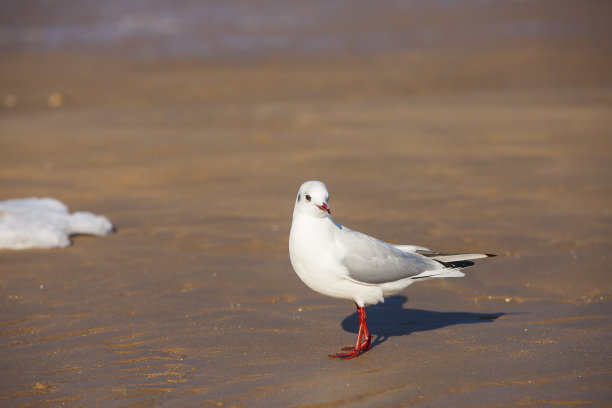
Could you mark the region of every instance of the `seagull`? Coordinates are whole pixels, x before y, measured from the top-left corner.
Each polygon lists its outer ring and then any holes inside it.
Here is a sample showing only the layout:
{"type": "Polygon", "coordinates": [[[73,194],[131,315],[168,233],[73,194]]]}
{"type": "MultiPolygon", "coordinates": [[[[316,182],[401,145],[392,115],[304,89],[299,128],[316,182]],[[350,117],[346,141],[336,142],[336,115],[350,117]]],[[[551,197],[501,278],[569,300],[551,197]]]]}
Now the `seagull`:
{"type": "Polygon", "coordinates": [[[356,345],[343,348],[341,352],[328,357],[346,359],[357,357],[371,347],[371,337],[366,322],[365,306],[384,302],[384,298],[398,293],[415,282],[433,278],[464,277],[461,269],[474,264],[472,260],[494,256],[490,254],[471,253],[467,254],[445,254],[432,251],[424,247],[412,245],[394,245],[350,229],[334,221],[331,216],[328,190],[322,181],[308,181],[301,185],[295,203],[289,241],[289,251],[291,263],[299,278],[308,286],[315,291],[331,297],[352,300],[356,305],[360,323],[356,345]]]}

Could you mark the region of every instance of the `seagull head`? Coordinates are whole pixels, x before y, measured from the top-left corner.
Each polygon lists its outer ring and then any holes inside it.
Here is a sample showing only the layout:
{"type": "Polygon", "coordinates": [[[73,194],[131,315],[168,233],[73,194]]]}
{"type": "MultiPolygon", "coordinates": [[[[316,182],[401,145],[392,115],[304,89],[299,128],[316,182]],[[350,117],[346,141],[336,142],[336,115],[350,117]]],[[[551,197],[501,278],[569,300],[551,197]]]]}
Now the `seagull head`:
{"type": "Polygon", "coordinates": [[[296,200],[294,211],[295,211],[317,218],[323,218],[330,215],[330,210],[328,202],[329,198],[329,195],[325,184],[319,181],[308,181],[301,185],[296,200]]]}

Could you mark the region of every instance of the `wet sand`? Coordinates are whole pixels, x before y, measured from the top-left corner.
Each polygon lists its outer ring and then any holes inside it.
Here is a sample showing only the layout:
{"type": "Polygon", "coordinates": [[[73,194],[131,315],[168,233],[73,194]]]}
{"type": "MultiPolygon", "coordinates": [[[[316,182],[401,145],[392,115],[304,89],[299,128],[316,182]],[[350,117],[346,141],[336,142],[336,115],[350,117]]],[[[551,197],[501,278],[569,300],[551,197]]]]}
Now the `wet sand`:
{"type": "Polygon", "coordinates": [[[611,283],[608,266],[611,251],[612,57],[587,38],[545,44],[526,40],[470,48],[380,53],[371,58],[352,53],[308,59],[292,54],[243,63],[182,57],[157,60],[129,59],[120,53],[100,55],[70,52],[36,53],[4,51],[0,68],[0,92],[17,95],[16,107],[0,109],[0,182],[2,199],[47,195],[65,202],[72,211],[83,210],[106,215],[117,228],[115,235],[99,238],[76,236],[72,248],[54,250],[0,251],[0,405],[15,407],[75,406],[372,407],[609,406],[612,400],[611,283]],[[500,255],[473,266],[465,278],[417,283],[384,304],[366,308],[375,346],[357,359],[342,362],[326,357],[354,341],[358,324],[353,304],[317,295],[300,282],[289,264],[287,244],[294,198],[300,184],[307,179],[323,179],[330,190],[332,214],[340,223],[390,242],[419,244],[444,251],[483,251],[500,255]],[[55,92],[63,95],[58,108],[49,108],[48,97],[55,92]]]}

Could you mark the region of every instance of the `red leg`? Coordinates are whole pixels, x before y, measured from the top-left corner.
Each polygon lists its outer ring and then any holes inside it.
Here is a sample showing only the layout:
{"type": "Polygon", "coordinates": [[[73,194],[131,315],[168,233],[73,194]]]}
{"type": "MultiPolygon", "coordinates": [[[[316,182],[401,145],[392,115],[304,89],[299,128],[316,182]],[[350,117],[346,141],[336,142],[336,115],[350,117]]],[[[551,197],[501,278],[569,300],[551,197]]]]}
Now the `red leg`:
{"type": "Polygon", "coordinates": [[[362,321],[363,323],[363,327],[364,343],[361,344],[361,351],[363,352],[368,351],[371,345],[371,336],[368,329],[366,321],[366,316],[364,308],[358,308],[358,311],[360,315],[360,326],[362,321]]]}
{"type": "Polygon", "coordinates": [[[341,350],[345,351],[330,356],[328,357],[335,358],[339,358],[346,359],[353,358],[358,356],[369,349],[371,345],[371,336],[367,327],[365,309],[362,307],[357,306],[357,309],[359,316],[360,323],[359,328],[356,345],[353,347],[346,347],[341,350]],[[362,337],[364,337],[364,341],[362,343],[362,337]]]}

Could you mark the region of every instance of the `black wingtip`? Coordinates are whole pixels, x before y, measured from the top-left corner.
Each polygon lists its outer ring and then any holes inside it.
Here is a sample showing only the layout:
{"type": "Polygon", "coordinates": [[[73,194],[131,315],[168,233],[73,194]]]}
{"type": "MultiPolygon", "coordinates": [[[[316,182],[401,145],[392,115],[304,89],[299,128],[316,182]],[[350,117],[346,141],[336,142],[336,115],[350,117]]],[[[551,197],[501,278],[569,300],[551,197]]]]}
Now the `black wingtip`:
{"type": "Polygon", "coordinates": [[[488,257],[495,257],[498,255],[494,254],[484,254],[488,257]]]}
{"type": "Polygon", "coordinates": [[[454,268],[466,268],[475,264],[474,262],[467,260],[462,261],[444,262],[443,261],[443,265],[454,268]]]}

